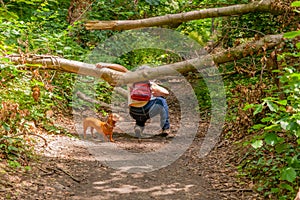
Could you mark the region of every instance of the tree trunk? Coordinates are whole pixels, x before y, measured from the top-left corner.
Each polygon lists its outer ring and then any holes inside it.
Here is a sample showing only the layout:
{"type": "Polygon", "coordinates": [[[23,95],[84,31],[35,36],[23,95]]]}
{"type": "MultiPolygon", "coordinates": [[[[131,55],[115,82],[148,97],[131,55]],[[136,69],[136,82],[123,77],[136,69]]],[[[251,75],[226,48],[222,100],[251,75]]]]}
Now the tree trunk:
{"type": "Polygon", "coordinates": [[[168,15],[136,20],[126,20],[104,21],[88,21],[85,25],[88,30],[128,30],[138,28],[158,26],[166,25],[176,23],[180,23],[195,20],[207,18],[212,18],[226,16],[240,15],[249,13],[258,12],[262,12],[273,13],[277,14],[281,12],[287,7],[278,5],[274,6],[272,0],[261,0],[259,1],[255,1],[251,3],[247,4],[242,4],[225,7],[219,8],[213,8],[176,14],[168,14],[168,15]]]}
{"type": "Polygon", "coordinates": [[[202,70],[206,69],[216,64],[220,64],[240,59],[257,52],[263,48],[270,49],[274,47],[280,43],[283,36],[284,35],[281,34],[277,35],[269,35],[251,43],[243,44],[234,48],[218,53],[204,56],[180,62],[161,66],[140,71],[123,73],[106,68],[104,66],[114,66],[118,64],[105,63],[101,63],[101,68],[97,68],[95,64],[89,64],[77,61],[68,60],[63,58],[39,55],[33,55],[26,57],[18,55],[13,55],[9,56],[12,62],[25,65],[29,67],[38,67],[35,65],[39,64],[41,69],[50,69],[79,74],[92,76],[103,79],[112,85],[123,85],[129,83],[152,79],[156,79],[159,77],[163,77],[171,75],[175,75],[179,72],[186,72],[197,69],[202,70]]]}
{"type": "MultiPolygon", "coordinates": [[[[46,55],[33,55],[25,56],[15,55],[11,55],[8,56],[13,63],[24,65],[31,68],[37,68],[54,70],[85,75],[91,76],[104,79],[104,80],[113,85],[119,77],[121,73],[117,73],[116,71],[105,68],[97,68],[94,64],[90,64],[77,61],[64,59],[59,57],[46,55]]],[[[118,64],[105,63],[101,63],[101,67],[108,66],[113,66],[118,64]]]]}

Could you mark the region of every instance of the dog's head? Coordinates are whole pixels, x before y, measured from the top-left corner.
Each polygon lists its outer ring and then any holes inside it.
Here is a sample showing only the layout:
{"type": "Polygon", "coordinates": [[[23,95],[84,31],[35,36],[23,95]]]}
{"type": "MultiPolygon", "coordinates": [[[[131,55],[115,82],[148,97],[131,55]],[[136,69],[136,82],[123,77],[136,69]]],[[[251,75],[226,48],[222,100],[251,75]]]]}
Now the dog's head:
{"type": "Polygon", "coordinates": [[[115,113],[111,113],[108,117],[108,122],[111,122],[111,124],[115,125],[116,122],[121,120],[123,118],[121,116],[115,113]]]}

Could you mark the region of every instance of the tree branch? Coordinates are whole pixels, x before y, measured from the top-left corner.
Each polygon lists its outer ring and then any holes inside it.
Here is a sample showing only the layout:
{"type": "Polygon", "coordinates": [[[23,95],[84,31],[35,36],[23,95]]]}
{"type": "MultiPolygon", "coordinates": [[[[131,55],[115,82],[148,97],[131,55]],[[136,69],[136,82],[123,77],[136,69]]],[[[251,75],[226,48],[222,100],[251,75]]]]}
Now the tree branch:
{"type": "Polygon", "coordinates": [[[142,81],[146,80],[162,78],[167,76],[174,75],[179,72],[182,73],[194,70],[196,67],[199,71],[207,69],[217,64],[221,64],[243,58],[256,53],[263,48],[268,49],[274,48],[277,45],[282,41],[283,35],[279,34],[280,35],[269,35],[264,37],[259,40],[249,43],[243,44],[231,49],[220,52],[215,54],[202,56],[197,58],[171,64],[160,66],[155,68],[145,69],[140,71],[132,72],[128,72],[119,78],[118,84],[121,85],[138,81],[142,81]]]}
{"type": "Polygon", "coordinates": [[[243,44],[238,46],[234,48],[229,49],[225,51],[213,54],[212,53],[213,60],[216,64],[220,64],[240,59],[244,57],[254,54],[252,53],[256,53],[263,48],[270,49],[274,48],[276,46],[282,42],[283,34],[279,34],[277,35],[268,35],[260,39],[253,42],[243,44]]]}
{"type": "Polygon", "coordinates": [[[87,96],[83,93],[79,91],[78,90],[75,94],[81,99],[88,102],[95,104],[97,104],[103,107],[108,108],[110,109],[110,105],[104,102],[98,101],[87,96]]]}
{"type": "MultiPolygon", "coordinates": [[[[7,56],[13,63],[24,65],[28,67],[35,68],[49,69],[54,70],[85,75],[91,76],[103,79],[112,85],[115,85],[117,79],[121,73],[111,70],[107,68],[97,68],[94,64],[90,64],[77,61],[64,59],[59,57],[46,55],[11,55],[7,56]]],[[[111,63],[101,63],[105,66],[116,65],[111,63]]]]}
{"type": "Polygon", "coordinates": [[[171,14],[143,19],[133,20],[126,20],[104,21],[88,21],[85,25],[86,29],[91,30],[127,30],[146,27],[160,26],[175,23],[180,23],[195,20],[207,18],[211,18],[227,16],[241,15],[253,12],[265,12],[277,14],[281,13],[283,11],[280,6],[273,7],[272,0],[258,0],[260,1],[255,1],[248,4],[239,4],[225,7],[217,8],[213,8],[193,11],[175,14],[171,14]]]}
{"type": "MultiPolygon", "coordinates": [[[[27,65],[25,66],[37,67],[36,64],[39,64],[41,68],[46,69],[58,70],[66,72],[74,73],[91,76],[103,79],[113,86],[118,85],[122,85],[139,81],[154,79],[171,75],[175,75],[179,72],[181,73],[191,71],[196,69],[201,70],[207,69],[217,64],[221,64],[243,58],[258,52],[263,49],[272,49],[282,41],[283,35],[279,34],[280,35],[267,35],[259,40],[244,44],[238,46],[215,54],[203,56],[180,62],[143,70],[133,72],[129,71],[125,73],[105,68],[98,68],[93,64],[89,64],[77,61],[68,60],[63,58],[39,55],[41,56],[34,55],[25,57],[18,55],[14,55],[8,56],[13,63],[27,65]]],[[[103,63],[101,65],[109,66],[117,64],[103,63]]]]}

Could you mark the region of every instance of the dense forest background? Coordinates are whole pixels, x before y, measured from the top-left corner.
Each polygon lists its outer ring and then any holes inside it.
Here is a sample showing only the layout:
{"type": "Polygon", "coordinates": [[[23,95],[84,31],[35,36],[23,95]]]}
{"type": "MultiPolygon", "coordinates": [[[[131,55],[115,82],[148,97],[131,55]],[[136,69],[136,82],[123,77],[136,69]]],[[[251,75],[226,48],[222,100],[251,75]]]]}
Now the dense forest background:
{"type": "MultiPolygon", "coordinates": [[[[226,123],[221,136],[235,144],[236,151],[239,157],[239,176],[243,176],[253,181],[255,188],[265,199],[294,199],[300,184],[300,116],[299,112],[300,107],[299,38],[300,34],[299,15],[300,1],[275,0],[271,2],[270,12],[251,12],[237,15],[233,10],[232,15],[190,20],[165,24],[161,26],[178,32],[196,41],[211,55],[227,52],[228,61],[216,63],[225,85],[227,101],[226,123]],[[260,48],[242,56],[230,55],[230,50],[238,50],[240,55],[244,52],[237,47],[250,45],[270,35],[283,35],[277,44],[269,47],[267,43],[260,48]]],[[[71,113],[72,108],[79,108],[90,103],[82,100],[73,105],[73,90],[77,74],[45,69],[41,64],[12,63],[8,55],[17,55],[24,59],[33,55],[56,56],[71,60],[84,62],[88,54],[100,44],[122,30],[86,30],[86,22],[93,20],[109,21],[114,20],[135,20],[205,9],[222,8],[239,4],[250,4],[251,0],[176,0],[139,0],[131,1],[111,0],[107,1],[101,0],[16,0],[12,1],[0,0],[0,104],[0,160],[15,169],[24,168],[30,171],[30,161],[35,159],[32,125],[45,129],[51,134],[69,134],[64,128],[54,125],[51,116],[63,113],[71,113]]],[[[128,53],[117,58],[108,56],[103,58],[103,62],[121,64],[130,70],[145,63],[157,66],[179,62],[182,58],[171,52],[149,49],[145,49],[128,53]]],[[[211,103],[209,93],[204,80],[195,72],[182,73],[192,84],[199,102],[199,112],[202,118],[209,119],[211,103]]],[[[105,81],[99,81],[96,88],[96,99],[109,104],[113,88],[105,81]]],[[[104,112],[102,107],[97,107],[97,112],[104,112]]],[[[87,95],[93,91],[82,89],[87,95]]]]}

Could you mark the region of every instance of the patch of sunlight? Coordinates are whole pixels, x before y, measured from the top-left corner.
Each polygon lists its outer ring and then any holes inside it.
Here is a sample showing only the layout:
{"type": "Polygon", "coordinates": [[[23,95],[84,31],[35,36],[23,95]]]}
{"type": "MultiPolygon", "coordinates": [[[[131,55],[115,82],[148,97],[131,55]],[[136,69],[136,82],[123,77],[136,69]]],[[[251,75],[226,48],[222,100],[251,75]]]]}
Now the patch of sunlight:
{"type": "Polygon", "coordinates": [[[108,183],[105,185],[103,185],[107,183],[103,181],[100,181],[96,183],[93,183],[98,185],[93,188],[98,189],[107,192],[113,192],[121,194],[138,193],[151,193],[151,195],[155,196],[159,196],[168,195],[180,192],[189,192],[190,188],[194,187],[196,185],[182,185],[179,183],[175,183],[168,185],[164,184],[147,188],[143,188],[133,185],[125,184],[121,185],[118,187],[114,186],[114,188],[111,188],[108,183]]]}

